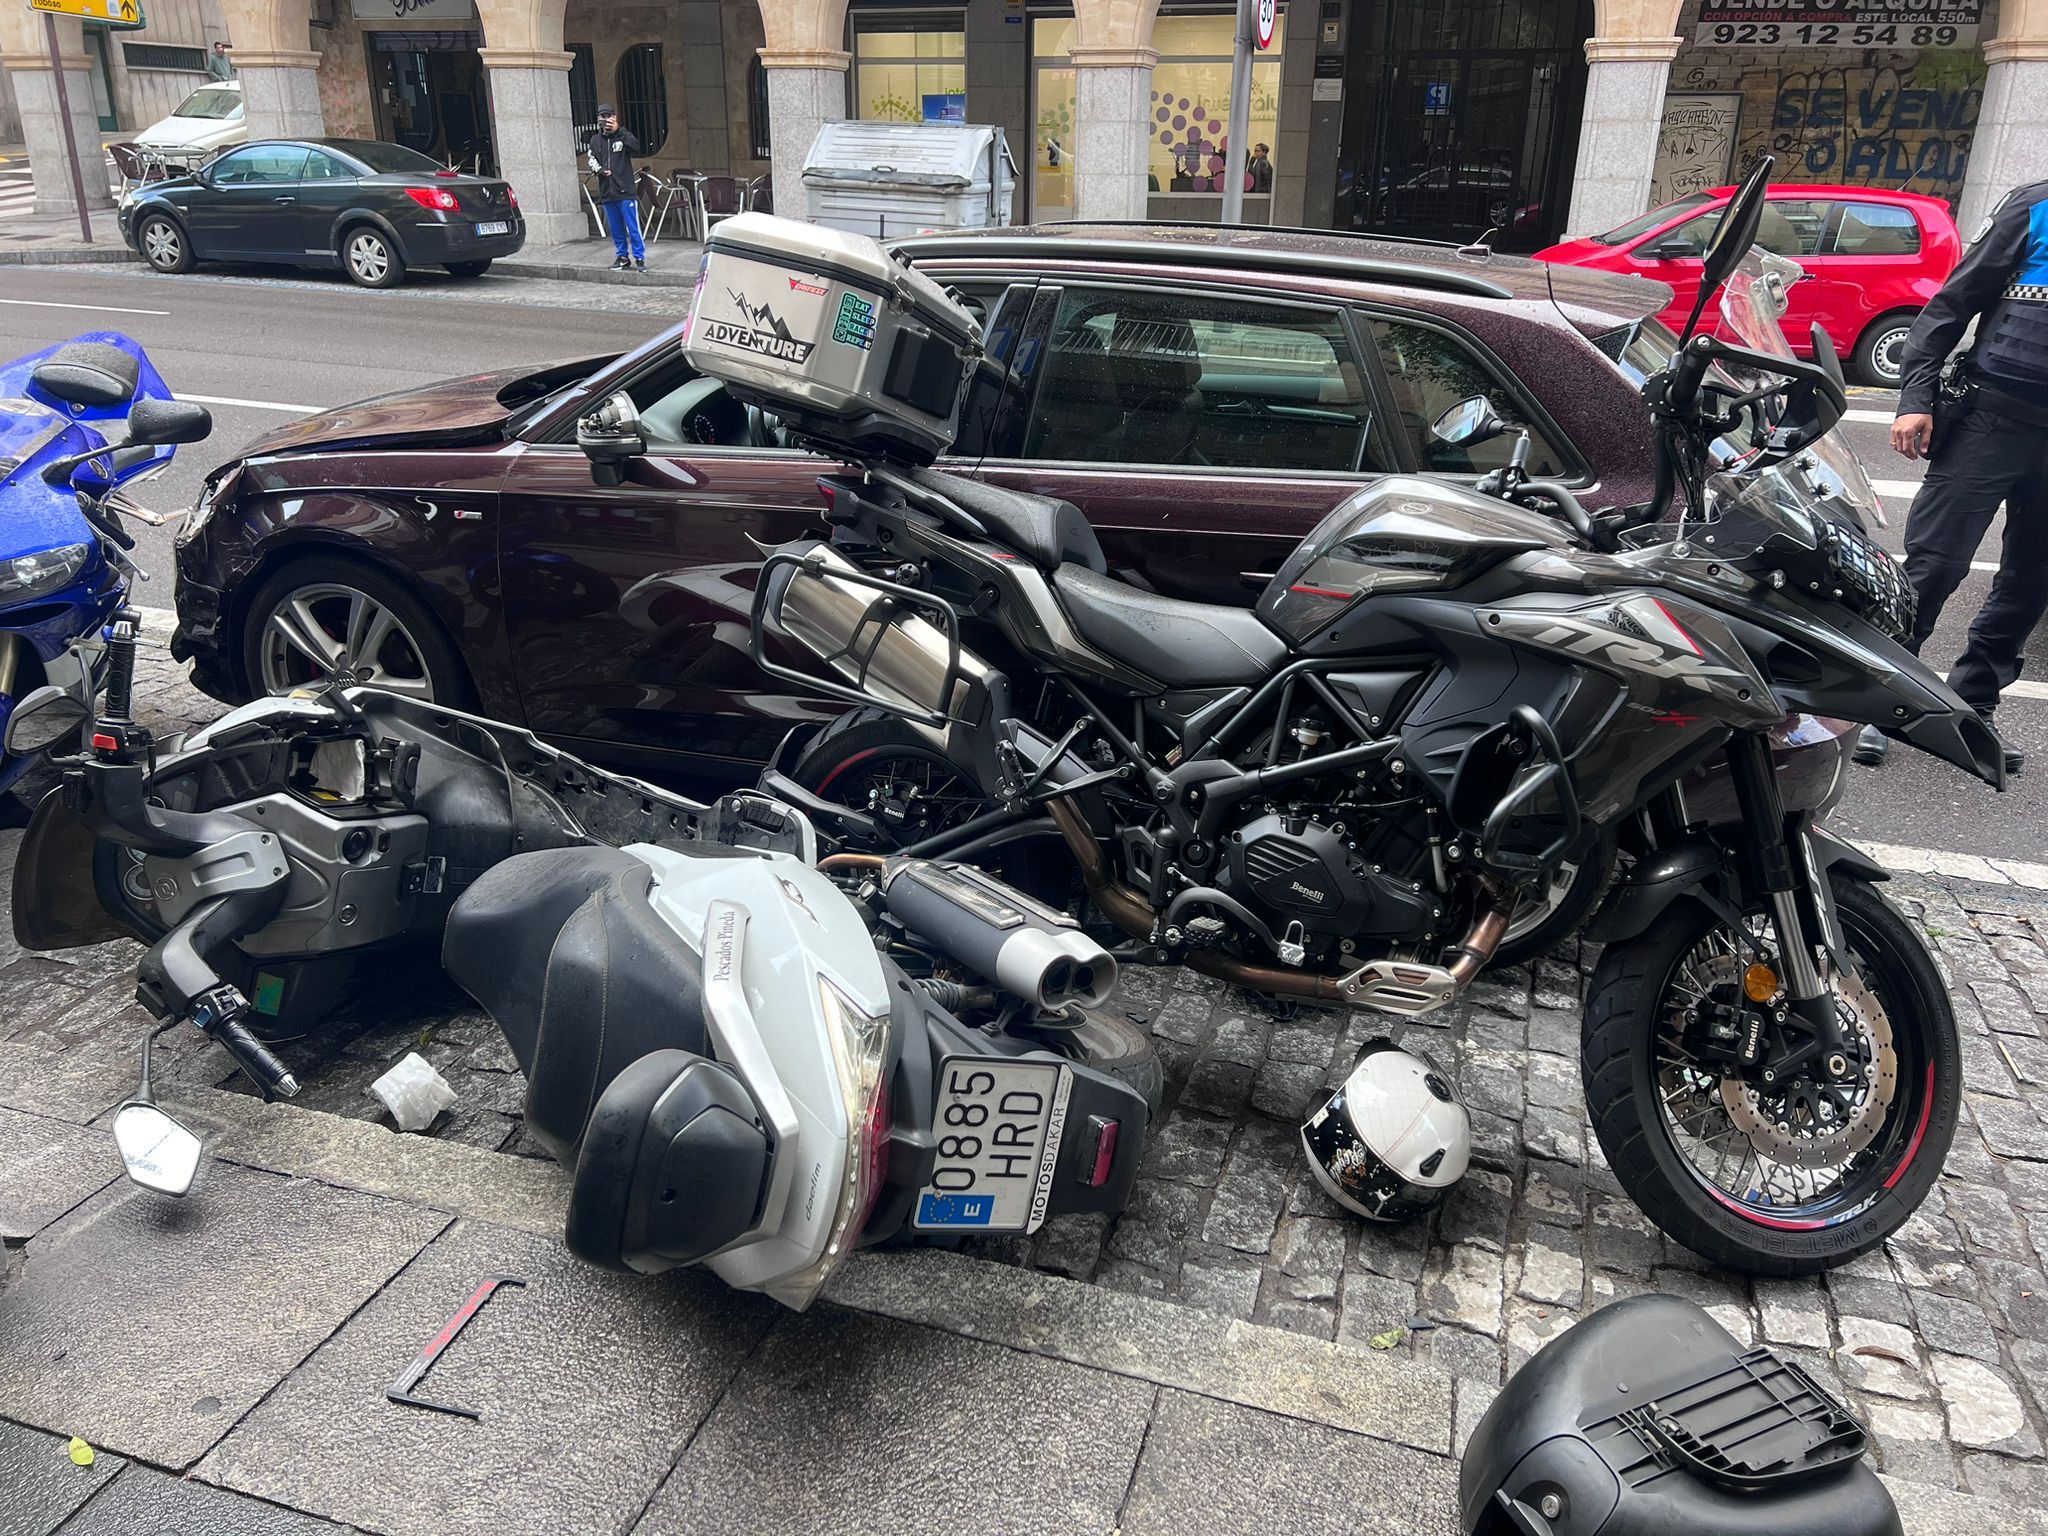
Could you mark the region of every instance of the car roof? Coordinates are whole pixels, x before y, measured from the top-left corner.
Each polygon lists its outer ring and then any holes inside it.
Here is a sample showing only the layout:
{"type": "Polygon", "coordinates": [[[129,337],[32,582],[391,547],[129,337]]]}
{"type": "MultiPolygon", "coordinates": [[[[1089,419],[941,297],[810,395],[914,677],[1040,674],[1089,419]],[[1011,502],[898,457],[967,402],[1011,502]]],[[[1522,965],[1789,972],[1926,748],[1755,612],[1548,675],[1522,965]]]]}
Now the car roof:
{"type": "Polygon", "coordinates": [[[1259,226],[1079,221],[952,231],[892,241],[892,247],[911,259],[999,255],[1051,260],[1197,266],[1221,266],[1351,282],[1372,281],[1499,299],[1550,298],[1546,264],[1440,243],[1259,226]]]}
{"type": "Polygon", "coordinates": [[[1556,265],[1437,242],[1261,226],[1079,221],[952,231],[907,237],[889,243],[910,261],[984,257],[1110,264],[1226,268],[1337,283],[1377,283],[1483,299],[1574,303],[1631,317],[1659,310],[1665,302],[1662,286],[1638,277],[1556,265]]]}
{"type": "MultiPolygon", "coordinates": [[[[1767,197],[1850,199],[1858,201],[1910,205],[1934,205],[1946,211],[1951,207],[1950,200],[1935,195],[1861,185],[1786,183],[1767,183],[1767,197]]],[[[1706,195],[1723,201],[1732,197],[1738,189],[1734,184],[1704,189],[1706,195]]]]}

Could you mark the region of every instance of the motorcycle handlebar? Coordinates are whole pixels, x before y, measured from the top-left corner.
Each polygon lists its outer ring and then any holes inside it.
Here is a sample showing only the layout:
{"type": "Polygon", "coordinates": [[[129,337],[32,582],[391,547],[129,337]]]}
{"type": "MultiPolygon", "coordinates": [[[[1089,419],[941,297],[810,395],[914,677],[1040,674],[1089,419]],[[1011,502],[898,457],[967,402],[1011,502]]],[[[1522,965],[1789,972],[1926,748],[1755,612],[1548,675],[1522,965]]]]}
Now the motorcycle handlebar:
{"type": "Polygon", "coordinates": [[[1539,496],[1556,506],[1577,533],[1589,539],[1593,537],[1593,525],[1589,514],[1571,491],[1560,483],[1547,480],[1528,480],[1517,489],[1517,496],[1539,496]]]}
{"type": "Polygon", "coordinates": [[[237,1020],[227,1018],[207,1032],[267,1094],[282,1098],[295,1097],[300,1086],[294,1076],[276,1055],[237,1020]]]}

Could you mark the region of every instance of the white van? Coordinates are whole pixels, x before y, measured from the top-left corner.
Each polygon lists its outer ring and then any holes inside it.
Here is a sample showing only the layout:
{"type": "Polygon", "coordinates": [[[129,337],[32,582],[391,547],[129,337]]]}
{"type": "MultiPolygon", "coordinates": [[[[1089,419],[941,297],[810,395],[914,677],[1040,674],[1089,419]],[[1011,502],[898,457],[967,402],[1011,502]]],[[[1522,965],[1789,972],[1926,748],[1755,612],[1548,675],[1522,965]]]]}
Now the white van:
{"type": "Polygon", "coordinates": [[[242,143],[247,137],[240,81],[212,81],[192,92],[171,114],[139,133],[135,141],[140,148],[174,163],[195,165],[223,148],[242,143]]]}

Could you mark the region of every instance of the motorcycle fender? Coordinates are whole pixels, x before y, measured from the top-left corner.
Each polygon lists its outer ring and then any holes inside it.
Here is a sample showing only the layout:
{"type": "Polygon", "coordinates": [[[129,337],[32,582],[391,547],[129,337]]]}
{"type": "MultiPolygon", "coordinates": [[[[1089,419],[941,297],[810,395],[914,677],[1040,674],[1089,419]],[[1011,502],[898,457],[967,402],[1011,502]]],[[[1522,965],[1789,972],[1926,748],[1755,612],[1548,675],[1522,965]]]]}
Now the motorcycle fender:
{"type": "MultiPolygon", "coordinates": [[[[1622,942],[1641,936],[1676,900],[1703,897],[1726,870],[1721,852],[1706,840],[1693,840],[1657,850],[1640,859],[1612,889],[1586,931],[1588,938],[1603,944],[1622,942]]],[[[1717,902],[1719,892],[1710,892],[1717,902]]]]}
{"type": "Polygon", "coordinates": [[[118,938],[139,937],[109,912],[97,896],[95,878],[96,835],[60,791],[46,795],[35,811],[16,856],[12,888],[13,928],[17,944],[29,951],[48,951],[83,947],[118,938]]]}

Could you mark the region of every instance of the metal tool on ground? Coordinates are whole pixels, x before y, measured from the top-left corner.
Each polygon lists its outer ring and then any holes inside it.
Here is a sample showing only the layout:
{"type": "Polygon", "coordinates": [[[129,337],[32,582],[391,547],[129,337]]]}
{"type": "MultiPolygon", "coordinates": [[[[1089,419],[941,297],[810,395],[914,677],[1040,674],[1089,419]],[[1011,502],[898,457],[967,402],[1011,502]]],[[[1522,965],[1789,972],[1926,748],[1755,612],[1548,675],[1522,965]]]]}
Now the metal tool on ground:
{"type": "Polygon", "coordinates": [[[387,1398],[392,1402],[476,1420],[482,1417],[480,1410],[417,1395],[414,1390],[435,1362],[490,1298],[503,1286],[526,1287],[524,1278],[508,1274],[492,1274],[486,1276],[448,1321],[386,1389],[387,1398]]]}

